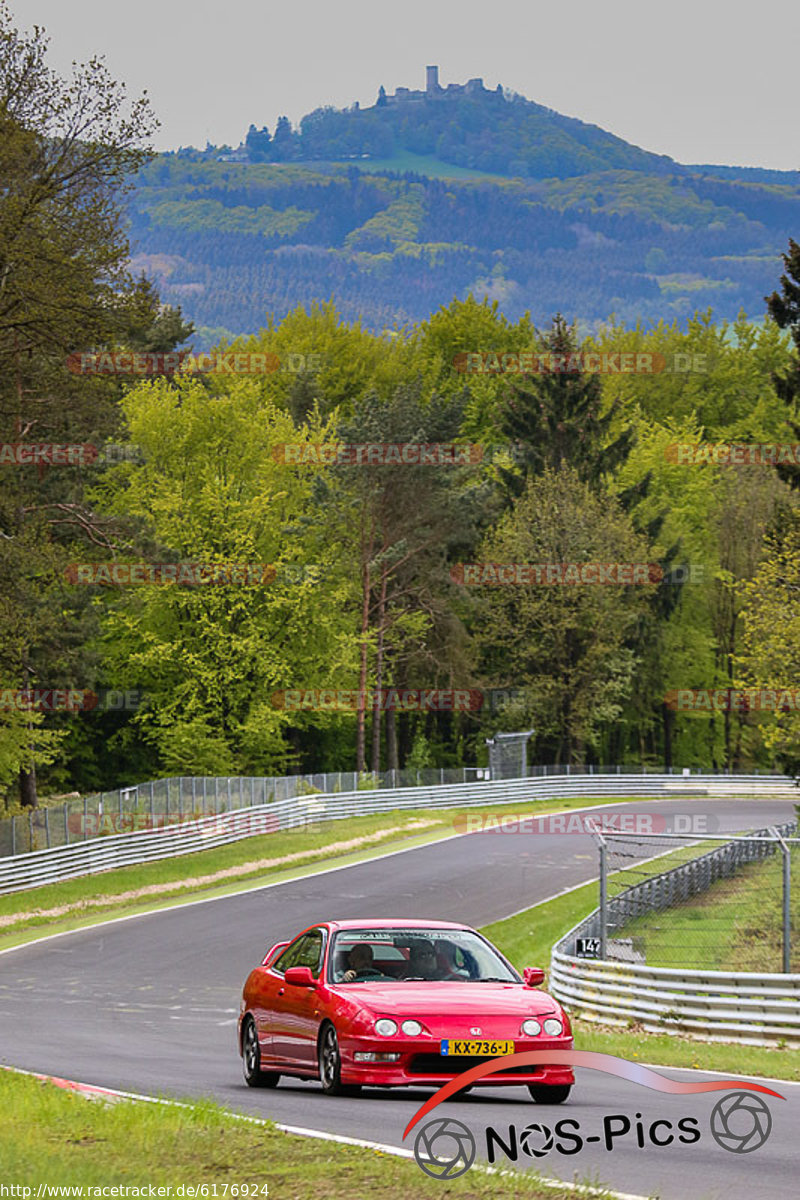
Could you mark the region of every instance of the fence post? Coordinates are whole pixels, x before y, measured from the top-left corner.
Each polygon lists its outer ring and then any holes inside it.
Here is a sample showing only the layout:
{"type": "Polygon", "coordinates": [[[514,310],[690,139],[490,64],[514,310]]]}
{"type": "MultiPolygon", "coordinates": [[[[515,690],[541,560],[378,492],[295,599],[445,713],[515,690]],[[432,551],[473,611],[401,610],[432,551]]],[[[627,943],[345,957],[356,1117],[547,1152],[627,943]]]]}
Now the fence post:
{"type": "Polygon", "coordinates": [[[155,829],[154,808],[154,783],[151,781],[149,785],[150,799],[150,825],[151,829],[155,829]]]}
{"type": "Polygon", "coordinates": [[[84,817],[83,821],[84,835],[84,840],[88,839],[88,797],[84,797],[84,817]]]}
{"type": "Polygon", "coordinates": [[[33,819],[33,813],[31,809],[29,812],[29,837],[30,841],[29,843],[31,853],[35,848],[34,838],[33,819]]]}
{"type": "Polygon", "coordinates": [[[65,840],[65,844],[69,846],[69,837],[68,814],[68,805],[66,801],[64,804],[64,820],[65,840]]]}
{"type": "Polygon", "coordinates": [[[597,827],[597,823],[593,821],[593,827],[592,831],[598,840],[599,858],[599,908],[600,930],[600,960],[605,960],[607,956],[607,933],[608,911],[607,884],[607,841],[597,827]]]}
{"type": "Polygon", "coordinates": [[[12,856],[16,856],[16,834],[15,825],[16,817],[12,815],[11,822],[11,842],[12,856]]]}
{"type": "Polygon", "coordinates": [[[770,832],[778,841],[782,854],[783,898],[782,931],[783,950],[782,959],[782,972],[788,974],[791,970],[791,928],[790,905],[791,879],[791,868],[790,849],[776,827],[770,827],[770,832]]]}

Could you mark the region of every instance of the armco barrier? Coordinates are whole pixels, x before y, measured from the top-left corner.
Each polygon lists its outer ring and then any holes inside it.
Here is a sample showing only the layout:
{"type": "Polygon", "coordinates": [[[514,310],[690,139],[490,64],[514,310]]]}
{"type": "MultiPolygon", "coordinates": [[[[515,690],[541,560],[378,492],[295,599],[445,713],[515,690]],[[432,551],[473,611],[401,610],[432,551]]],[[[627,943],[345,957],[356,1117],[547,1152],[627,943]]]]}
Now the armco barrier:
{"type": "MultiPolygon", "coordinates": [[[[548,989],[573,1015],[608,1025],[625,1025],[634,1020],[647,1031],[696,1035],[708,1040],[769,1044],[781,1039],[800,1046],[800,974],[703,970],[696,967],[654,967],[626,961],[580,958],[573,953],[577,937],[601,938],[599,908],[576,925],[552,949],[548,989]]],[[[609,930],[620,931],[627,921],[703,891],[744,864],[775,854],[779,844],[768,828],[753,832],[753,839],[733,840],[679,867],[652,877],[608,900],[607,923],[609,930]]],[[[778,827],[780,837],[791,837],[797,830],[795,822],[778,827]]]]}
{"type": "MultiPolygon", "coordinates": [[[[461,767],[389,770],[382,773],[331,772],[308,775],[261,777],[170,777],[75,799],[66,798],[57,806],[46,805],[0,821],[0,858],[67,845],[98,836],[150,829],[240,809],[311,794],[343,794],[355,791],[440,786],[520,778],[520,773],[491,774],[487,767],[461,767]]],[[[527,777],[544,778],[649,774],[647,769],[622,765],[604,767],[563,764],[536,764],[523,774],[527,777]]],[[[681,768],[670,770],[669,774],[702,776],[705,772],[681,768]]],[[[754,776],[765,781],[783,778],[775,773],[756,771],[754,776]]],[[[737,779],[727,772],[714,772],[715,778],[737,779]]]]}
{"type": "Polygon", "coordinates": [[[302,827],[320,822],[397,810],[502,805],[572,797],[599,798],[664,797],[688,799],[722,798],[730,796],[797,799],[799,794],[789,778],[777,776],[654,775],[611,774],[541,777],[502,781],[462,783],[441,786],[316,794],[242,807],[211,816],[189,819],[164,827],[109,835],[42,850],[0,858],[0,893],[22,890],[44,884],[119,867],[171,857],[228,843],[255,834],[302,827]]]}
{"type": "Polygon", "coordinates": [[[689,1033],[711,1040],[767,1044],[781,1038],[800,1045],[800,975],[710,971],[694,968],[672,969],[609,961],[575,959],[554,949],[551,960],[549,990],[573,1014],[610,1025],[625,1025],[634,1020],[651,1032],[689,1033]]]}

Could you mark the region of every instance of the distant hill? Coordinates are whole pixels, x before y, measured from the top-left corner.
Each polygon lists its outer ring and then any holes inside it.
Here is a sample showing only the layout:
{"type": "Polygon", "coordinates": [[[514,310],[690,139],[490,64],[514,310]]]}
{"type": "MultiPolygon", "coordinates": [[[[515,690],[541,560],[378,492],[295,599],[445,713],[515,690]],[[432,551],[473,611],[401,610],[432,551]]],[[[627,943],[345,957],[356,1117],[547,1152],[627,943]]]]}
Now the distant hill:
{"type": "Polygon", "coordinates": [[[427,91],[399,91],[369,109],[321,109],[304,117],[297,132],[282,118],[272,135],[253,126],[239,149],[211,147],[161,156],[141,173],[129,206],[135,266],[157,277],[165,299],[178,304],[200,326],[237,333],[258,329],[270,311],[278,318],[300,303],[334,297],[342,314],[377,329],[423,318],[438,306],[470,291],[496,299],[512,319],[528,309],[541,324],[557,309],[590,325],[614,313],[629,321],[679,317],[711,305],[719,316],[762,315],[764,295],[774,287],[789,237],[800,235],[800,173],[713,166],[689,167],[639,149],[604,131],[505,92],[484,90],[480,80],[442,90],[428,68],[427,91]]]}

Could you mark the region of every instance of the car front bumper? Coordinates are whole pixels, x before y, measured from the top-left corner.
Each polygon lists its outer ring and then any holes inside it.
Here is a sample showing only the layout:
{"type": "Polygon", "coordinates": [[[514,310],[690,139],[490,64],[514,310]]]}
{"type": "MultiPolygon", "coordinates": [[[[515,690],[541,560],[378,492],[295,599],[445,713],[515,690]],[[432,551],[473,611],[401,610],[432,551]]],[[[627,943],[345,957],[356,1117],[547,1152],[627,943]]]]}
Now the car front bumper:
{"type": "MultiPolygon", "coordinates": [[[[491,1060],[485,1057],[443,1056],[439,1054],[439,1042],[431,1037],[409,1038],[385,1038],[367,1037],[345,1040],[340,1045],[342,1082],[385,1087],[424,1085],[440,1086],[475,1066],[491,1060]],[[356,1060],[355,1053],[398,1054],[397,1062],[365,1062],[356,1060]]],[[[522,1065],[481,1077],[473,1086],[508,1086],[533,1084],[544,1086],[573,1085],[574,1077],[571,1067],[559,1065],[528,1066],[522,1065]]],[[[573,1037],[539,1038],[515,1039],[515,1054],[530,1051],[573,1049],[573,1037]]]]}

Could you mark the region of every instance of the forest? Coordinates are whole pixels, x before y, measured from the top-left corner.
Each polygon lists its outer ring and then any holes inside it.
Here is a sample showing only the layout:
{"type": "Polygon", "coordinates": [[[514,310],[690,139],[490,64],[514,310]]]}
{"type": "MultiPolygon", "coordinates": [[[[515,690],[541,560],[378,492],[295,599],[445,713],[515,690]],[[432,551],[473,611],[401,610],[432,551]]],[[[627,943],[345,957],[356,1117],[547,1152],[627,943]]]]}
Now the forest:
{"type": "Polygon", "coordinates": [[[800,247],[785,230],[796,222],[796,187],[641,171],[595,180],[470,184],[286,164],[243,166],[153,154],[153,119],[145,97],[129,105],[98,60],[69,84],[46,70],[41,40],[5,29],[0,40],[0,80],[17,80],[2,102],[0,225],[0,785],[6,808],[173,775],[242,775],[484,764],[493,732],[533,729],[530,763],[798,770],[800,748],[800,247]],[[713,269],[750,296],[750,316],[709,305],[685,311],[664,304],[665,269],[713,269]],[[479,266],[498,293],[477,285],[479,266]]]}
{"type": "MultiPolygon", "coordinates": [[[[558,311],[570,313],[585,333],[595,329],[611,315],[627,322],[684,319],[710,306],[722,319],[735,320],[742,311],[758,321],[780,265],[780,254],[800,222],[800,177],[784,172],[779,182],[734,178],[678,167],[655,171],[608,165],[581,175],[543,179],[486,177],[451,179],[402,168],[407,158],[379,170],[368,163],[247,163],[193,160],[180,153],[160,156],[139,171],[127,208],[134,267],[152,277],[166,302],[180,306],[196,325],[198,346],[259,329],[269,313],[280,320],[300,304],[334,299],[345,321],[359,321],[374,332],[414,325],[454,299],[489,298],[514,322],[528,313],[540,325],[558,311]]],[[[420,157],[420,170],[431,172],[439,161],[420,157]]]]}

